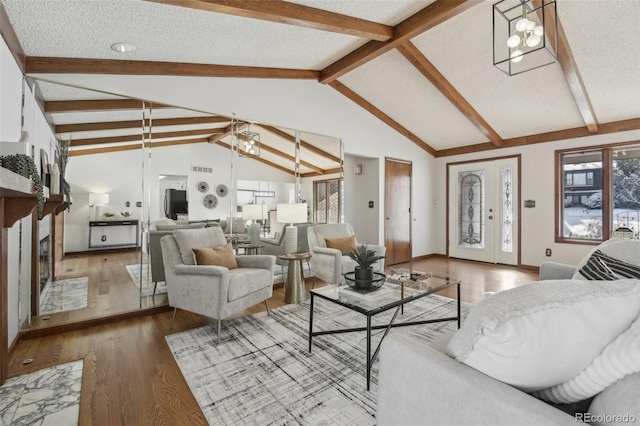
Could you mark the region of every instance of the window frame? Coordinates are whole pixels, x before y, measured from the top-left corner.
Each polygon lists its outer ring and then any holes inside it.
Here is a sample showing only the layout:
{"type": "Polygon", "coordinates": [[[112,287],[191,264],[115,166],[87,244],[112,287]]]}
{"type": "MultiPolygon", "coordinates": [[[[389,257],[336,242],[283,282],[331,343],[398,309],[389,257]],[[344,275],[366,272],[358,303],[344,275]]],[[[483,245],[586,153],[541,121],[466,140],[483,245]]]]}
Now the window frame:
{"type": "Polygon", "coordinates": [[[613,152],[626,146],[635,145],[640,145],[640,140],[622,142],[613,144],[565,149],[555,151],[555,166],[554,170],[555,176],[555,243],[566,243],[582,245],[597,245],[611,238],[612,232],[613,178],[613,152]],[[590,152],[602,152],[602,239],[580,239],[565,237],[563,235],[564,191],[565,181],[563,171],[563,156],[567,154],[574,154],[586,153],[590,152]]]}
{"type": "Polygon", "coordinates": [[[315,223],[328,224],[333,222],[328,222],[329,216],[329,204],[328,200],[329,196],[329,186],[331,182],[338,182],[338,214],[339,222],[336,223],[341,223],[343,219],[343,208],[342,204],[344,187],[344,179],[339,177],[333,178],[313,181],[313,218],[315,223]],[[318,184],[325,184],[325,196],[327,200],[325,210],[326,222],[317,222],[317,215],[318,211],[317,206],[318,202],[317,187],[318,184]]]}

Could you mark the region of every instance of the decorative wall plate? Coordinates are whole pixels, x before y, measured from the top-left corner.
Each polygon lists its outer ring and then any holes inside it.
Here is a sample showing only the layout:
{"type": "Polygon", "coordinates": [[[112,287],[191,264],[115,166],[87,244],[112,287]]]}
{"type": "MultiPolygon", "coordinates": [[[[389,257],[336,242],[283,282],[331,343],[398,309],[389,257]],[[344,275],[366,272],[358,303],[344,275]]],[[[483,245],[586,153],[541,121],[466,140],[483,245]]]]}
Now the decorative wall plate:
{"type": "Polygon", "coordinates": [[[209,184],[208,183],[204,181],[201,181],[197,183],[197,187],[198,191],[202,193],[206,193],[207,192],[209,188],[209,184]]]}
{"type": "Polygon", "coordinates": [[[216,196],[212,194],[209,194],[203,197],[203,204],[206,208],[210,209],[214,209],[217,205],[218,204],[218,200],[216,196]]]}
{"type": "Polygon", "coordinates": [[[223,184],[221,184],[216,187],[216,194],[221,197],[224,197],[228,195],[229,190],[227,186],[223,184]]]}

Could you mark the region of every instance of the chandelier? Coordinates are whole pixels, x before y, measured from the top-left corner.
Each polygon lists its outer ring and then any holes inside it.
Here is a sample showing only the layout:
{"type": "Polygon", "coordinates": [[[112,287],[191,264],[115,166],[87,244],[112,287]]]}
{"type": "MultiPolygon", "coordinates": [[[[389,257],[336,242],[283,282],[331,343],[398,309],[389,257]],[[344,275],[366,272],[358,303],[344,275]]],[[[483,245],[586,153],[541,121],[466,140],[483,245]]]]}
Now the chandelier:
{"type": "Polygon", "coordinates": [[[508,75],[514,75],[557,62],[557,23],[556,4],[555,0],[503,0],[493,5],[493,64],[508,75]]]}
{"type": "Polygon", "coordinates": [[[260,134],[255,132],[250,132],[250,123],[247,126],[247,131],[240,132],[238,136],[238,152],[239,156],[246,157],[260,157],[260,134]]]}

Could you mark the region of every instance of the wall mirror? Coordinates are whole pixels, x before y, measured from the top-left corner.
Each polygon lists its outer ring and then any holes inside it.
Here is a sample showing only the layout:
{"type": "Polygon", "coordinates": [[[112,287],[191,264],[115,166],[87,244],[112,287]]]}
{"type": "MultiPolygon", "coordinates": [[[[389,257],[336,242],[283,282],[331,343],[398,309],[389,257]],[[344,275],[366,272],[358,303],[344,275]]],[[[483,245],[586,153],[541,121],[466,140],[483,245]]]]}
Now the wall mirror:
{"type": "MultiPolygon", "coordinates": [[[[41,271],[47,265],[50,279],[39,285],[21,283],[20,295],[32,299],[32,317],[25,327],[36,329],[92,320],[131,312],[167,307],[167,297],[163,279],[155,274],[160,256],[153,236],[171,231],[173,225],[210,226],[242,215],[242,206],[246,204],[265,204],[267,212],[275,212],[276,203],[303,200],[309,205],[309,220],[314,220],[314,182],[341,178],[342,152],[341,140],[335,138],[238,120],[209,113],[162,105],[40,80],[33,80],[41,96],[46,117],[58,140],[70,142],[70,155],[64,178],[70,184],[72,204],[63,213],[49,215],[38,222],[38,236],[33,238],[40,247],[41,271]],[[255,148],[253,153],[244,152],[245,142],[252,132],[255,148]],[[52,302],[51,296],[65,296],[52,302]]],[[[269,233],[267,216],[262,222],[265,235],[269,233]]],[[[53,140],[48,158],[56,158],[53,140]]]]}

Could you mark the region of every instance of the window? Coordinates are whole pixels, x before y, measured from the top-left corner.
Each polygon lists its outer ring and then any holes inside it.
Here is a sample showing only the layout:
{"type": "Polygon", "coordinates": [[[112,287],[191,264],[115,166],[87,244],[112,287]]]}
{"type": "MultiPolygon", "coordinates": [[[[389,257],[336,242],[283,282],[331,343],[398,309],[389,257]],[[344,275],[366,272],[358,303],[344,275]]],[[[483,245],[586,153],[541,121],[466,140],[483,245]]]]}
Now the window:
{"type": "Polygon", "coordinates": [[[318,181],[314,182],[314,211],[316,223],[341,223],[343,220],[343,179],[331,179],[333,180],[318,181]]]}
{"type": "Polygon", "coordinates": [[[562,177],[556,180],[563,184],[557,189],[559,212],[557,224],[556,242],[599,242],[612,237],[638,237],[640,217],[640,145],[628,145],[577,151],[556,151],[556,173],[562,173],[562,177]]]}

